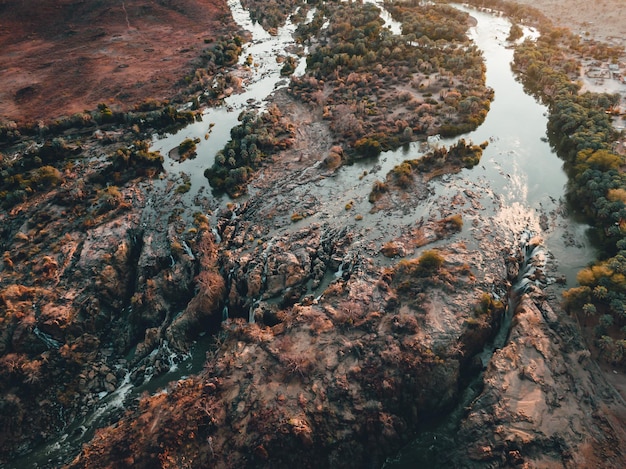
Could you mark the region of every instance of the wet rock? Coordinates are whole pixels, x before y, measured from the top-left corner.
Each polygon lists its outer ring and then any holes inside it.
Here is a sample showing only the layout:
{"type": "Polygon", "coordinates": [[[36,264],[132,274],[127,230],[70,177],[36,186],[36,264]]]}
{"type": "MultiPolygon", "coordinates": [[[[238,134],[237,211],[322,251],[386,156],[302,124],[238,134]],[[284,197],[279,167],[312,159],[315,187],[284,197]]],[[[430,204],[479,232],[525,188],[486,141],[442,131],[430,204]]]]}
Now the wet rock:
{"type": "MultiPolygon", "coordinates": [[[[468,256],[476,257],[474,253],[462,255],[461,245],[443,253],[444,265],[438,274],[418,278],[399,268],[394,275],[385,273],[370,260],[349,251],[342,256],[350,275],[337,277],[319,298],[291,305],[284,309],[261,302],[254,310],[256,325],[241,319],[226,320],[224,342],[202,376],[190,378],[169,389],[166,397],[177,404],[158,414],[160,424],[184,432],[202,432],[201,446],[216,459],[215,464],[244,464],[254,447],[255,464],[289,466],[305,457],[310,467],[343,466],[356,468],[379,463],[405,443],[405,435],[413,432],[424,419],[437,416],[457,400],[466,360],[462,356],[479,348],[480,334],[470,339],[468,318],[476,317],[475,305],[468,297],[480,298],[480,293],[494,286],[462,273],[468,256]],[[233,438],[231,429],[247,429],[241,437],[233,438]],[[209,383],[213,384],[209,396],[202,393],[209,383]],[[210,426],[198,427],[199,422],[209,418],[210,426]]],[[[141,448],[149,439],[134,430],[132,417],[105,431],[103,439],[93,445],[81,461],[103,454],[96,446],[104,443],[110,448],[120,444],[141,448]]],[[[247,258],[245,262],[267,258],[289,260],[294,264],[304,256],[297,242],[314,243],[318,238],[313,231],[303,230],[296,236],[274,240],[281,250],[291,249],[289,257],[266,247],[247,258]]],[[[144,402],[142,421],[153,422],[152,410],[163,397],[155,396],[144,402]]],[[[235,258],[227,258],[232,270],[231,286],[245,269],[235,258]]],[[[343,240],[325,241],[328,246],[342,245],[343,240]]],[[[330,260],[338,252],[322,249],[330,260]]],[[[321,243],[305,253],[319,253],[321,243]]],[[[500,261],[496,270],[501,273],[505,270],[500,261]]]]}
{"type": "Polygon", "coordinates": [[[154,327],[146,329],[144,338],[141,342],[137,344],[134,355],[135,361],[144,357],[157,347],[159,339],[159,328],[154,327]]]}
{"type": "MultiPolygon", "coordinates": [[[[338,269],[343,263],[344,252],[350,243],[350,237],[343,231],[338,231],[329,227],[314,224],[290,234],[275,238],[254,248],[252,252],[245,252],[238,256],[234,250],[224,255],[222,261],[224,270],[229,272],[229,310],[247,318],[249,309],[260,300],[280,299],[282,304],[293,304],[308,292],[309,285],[313,290],[319,286],[330,267],[338,269]]],[[[349,272],[349,267],[345,265],[345,272],[349,272]]],[[[241,225],[239,229],[247,229],[241,225]]],[[[229,235],[235,236],[234,232],[229,235]]]]}
{"type": "Polygon", "coordinates": [[[129,276],[132,272],[132,267],[127,263],[130,261],[128,248],[129,234],[139,222],[138,214],[134,213],[96,227],[89,231],[81,250],[77,266],[87,276],[95,274],[97,291],[99,299],[114,309],[121,309],[124,298],[128,296],[127,288],[131,284],[129,276]]]}
{"type": "Polygon", "coordinates": [[[286,290],[286,288],[302,283],[308,273],[304,264],[294,253],[290,252],[279,251],[270,256],[267,263],[268,273],[266,283],[265,297],[270,298],[286,290]]]}
{"type": "Polygon", "coordinates": [[[176,349],[184,351],[188,350],[190,341],[206,328],[208,323],[217,316],[221,317],[226,291],[225,282],[217,267],[217,251],[213,237],[206,232],[199,237],[197,244],[197,254],[200,271],[195,278],[196,292],[180,315],[176,317],[168,327],[165,334],[169,341],[176,349]]]}

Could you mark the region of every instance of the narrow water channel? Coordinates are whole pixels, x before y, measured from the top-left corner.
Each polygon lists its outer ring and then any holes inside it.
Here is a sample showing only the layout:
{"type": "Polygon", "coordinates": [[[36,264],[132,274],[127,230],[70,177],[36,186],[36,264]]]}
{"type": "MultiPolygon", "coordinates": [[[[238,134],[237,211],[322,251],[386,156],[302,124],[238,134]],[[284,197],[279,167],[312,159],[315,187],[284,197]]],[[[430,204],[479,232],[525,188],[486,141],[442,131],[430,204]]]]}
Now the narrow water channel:
{"type": "Polygon", "coordinates": [[[203,174],[205,169],[213,164],[216,153],[223,148],[230,138],[230,130],[237,124],[240,113],[246,110],[263,110],[267,104],[266,99],[270,94],[280,88],[288,86],[288,78],[280,76],[283,64],[276,60],[280,55],[295,57],[297,61],[305,63],[305,59],[287,51],[296,45],[293,37],[296,27],[289,18],[286,24],[278,30],[276,35],[271,35],[258,24],[251,21],[249,13],[242,7],[240,0],[228,0],[235,21],[242,29],[250,31],[253,39],[243,46],[239,64],[243,67],[248,56],[252,56],[253,64],[245,69],[241,74],[243,89],[241,93],[234,93],[226,98],[221,106],[210,108],[203,112],[201,121],[195,122],[172,134],[155,135],[152,142],[152,150],[161,152],[165,157],[164,169],[171,175],[183,172],[190,176],[193,192],[209,185],[203,174]],[[197,146],[197,157],[180,163],[167,157],[170,151],[175,148],[186,138],[201,139],[197,146]]]}
{"type": "Polygon", "coordinates": [[[533,286],[544,288],[543,279],[536,278],[534,274],[537,269],[544,269],[546,260],[545,249],[531,231],[523,231],[518,241],[518,251],[516,257],[519,262],[519,271],[510,289],[506,310],[498,330],[492,341],[486,345],[479,357],[484,369],[478,372],[461,392],[457,403],[449,413],[423,426],[417,438],[404,448],[395,457],[391,457],[383,464],[383,469],[403,469],[453,467],[455,462],[452,458],[458,446],[456,438],[459,427],[468,407],[480,394],[483,388],[483,374],[495,351],[504,347],[508,340],[512,320],[521,298],[533,286]]]}

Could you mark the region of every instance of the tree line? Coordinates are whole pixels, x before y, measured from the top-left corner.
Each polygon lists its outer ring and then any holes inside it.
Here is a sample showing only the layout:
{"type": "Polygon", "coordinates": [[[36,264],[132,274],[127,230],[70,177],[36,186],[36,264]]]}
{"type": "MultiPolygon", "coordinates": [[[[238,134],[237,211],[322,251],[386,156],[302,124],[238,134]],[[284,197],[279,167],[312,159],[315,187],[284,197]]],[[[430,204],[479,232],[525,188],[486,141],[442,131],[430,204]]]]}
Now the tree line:
{"type": "Polygon", "coordinates": [[[566,29],[553,27],[542,21],[541,36],[535,41],[527,40],[516,48],[513,65],[528,92],[534,95],[549,107],[548,134],[551,145],[565,162],[564,166],[568,176],[567,197],[571,207],[580,213],[593,228],[600,255],[596,262],[579,272],[577,278],[579,285],[564,293],[565,307],[583,318],[583,323],[594,328],[596,344],[605,359],[617,366],[626,366],[626,172],[626,158],[615,151],[617,141],[621,135],[614,127],[612,111],[620,102],[620,94],[581,92],[581,84],[578,80],[581,65],[574,57],[593,53],[595,58],[615,62],[624,51],[619,48],[589,44],[584,45],[566,29]]]}

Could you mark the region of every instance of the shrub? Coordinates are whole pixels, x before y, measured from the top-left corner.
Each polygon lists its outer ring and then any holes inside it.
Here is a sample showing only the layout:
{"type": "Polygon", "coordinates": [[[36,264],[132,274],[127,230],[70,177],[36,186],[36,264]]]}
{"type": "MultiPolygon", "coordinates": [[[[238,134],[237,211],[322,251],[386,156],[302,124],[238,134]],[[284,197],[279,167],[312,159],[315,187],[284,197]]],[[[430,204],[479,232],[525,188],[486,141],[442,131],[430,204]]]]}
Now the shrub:
{"type": "Polygon", "coordinates": [[[517,24],[512,24],[511,28],[510,29],[509,36],[507,37],[507,41],[515,41],[520,38],[523,37],[523,31],[521,27],[517,24]]]}
{"type": "Polygon", "coordinates": [[[461,230],[463,226],[463,222],[462,215],[460,214],[456,214],[446,219],[446,221],[452,225],[457,231],[461,230]]]}
{"type": "Polygon", "coordinates": [[[187,159],[191,159],[197,157],[196,149],[196,145],[200,142],[199,138],[192,139],[187,138],[179,145],[178,149],[179,157],[181,162],[187,159]]]}
{"type": "Polygon", "coordinates": [[[335,169],[342,165],[343,157],[343,150],[341,146],[333,146],[324,160],[324,165],[329,169],[335,169]]]}
{"type": "Polygon", "coordinates": [[[575,287],[568,290],[563,293],[563,297],[566,309],[568,310],[573,309],[577,309],[582,308],[584,304],[588,303],[590,299],[592,291],[590,287],[586,286],[582,286],[578,287],[575,287]]]}
{"type": "Polygon", "coordinates": [[[381,251],[384,256],[390,258],[398,256],[399,252],[399,248],[397,244],[393,241],[389,241],[382,246],[381,251]]]}
{"type": "Polygon", "coordinates": [[[499,300],[495,300],[489,293],[483,292],[480,298],[479,303],[476,309],[477,314],[482,315],[489,314],[495,311],[503,309],[504,307],[503,303],[499,300]]]}
{"type": "Polygon", "coordinates": [[[380,199],[384,193],[388,192],[388,187],[386,183],[377,180],[374,183],[371,191],[369,195],[368,199],[370,203],[374,203],[380,199]]]}
{"type": "Polygon", "coordinates": [[[51,166],[44,166],[34,171],[31,181],[37,187],[44,188],[48,188],[56,186],[60,184],[62,180],[61,172],[57,169],[51,166]]]}
{"type": "Polygon", "coordinates": [[[419,261],[419,265],[420,269],[426,272],[430,273],[438,271],[442,266],[444,262],[444,257],[438,252],[434,250],[427,250],[420,256],[419,261]]]}
{"type": "Polygon", "coordinates": [[[354,147],[357,152],[365,157],[375,157],[379,155],[382,151],[382,147],[380,142],[372,138],[363,138],[355,141],[354,147]]]}

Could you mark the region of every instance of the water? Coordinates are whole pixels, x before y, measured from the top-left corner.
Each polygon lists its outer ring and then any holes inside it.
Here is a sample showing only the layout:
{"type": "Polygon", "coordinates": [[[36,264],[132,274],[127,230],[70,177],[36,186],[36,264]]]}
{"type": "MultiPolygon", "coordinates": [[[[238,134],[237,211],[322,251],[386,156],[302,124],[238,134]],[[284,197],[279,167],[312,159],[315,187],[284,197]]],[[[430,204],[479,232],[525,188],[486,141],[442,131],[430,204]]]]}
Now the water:
{"type": "MultiPolygon", "coordinates": [[[[456,436],[460,423],[467,408],[481,392],[483,387],[483,372],[479,372],[462,391],[456,406],[444,417],[429,425],[421,431],[419,437],[402,450],[396,457],[388,459],[383,466],[384,469],[406,469],[454,466],[455,462],[451,458],[458,446],[456,442],[456,436]]],[[[545,286],[542,278],[535,278],[534,274],[537,268],[545,268],[546,261],[545,248],[530,230],[522,231],[519,240],[518,253],[512,253],[519,261],[519,272],[511,288],[506,311],[499,329],[492,342],[486,345],[484,350],[478,355],[485,370],[495,351],[502,348],[507,343],[511,325],[512,318],[522,295],[531,290],[534,286],[541,288],[545,286]]]]}
{"type": "MultiPolygon", "coordinates": [[[[220,107],[207,109],[200,120],[174,133],[154,136],[150,150],[161,152],[165,157],[164,167],[167,172],[173,174],[184,172],[190,176],[193,190],[197,191],[207,186],[207,182],[203,175],[204,170],[213,164],[216,153],[223,148],[230,138],[230,129],[237,125],[240,113],[245,110],[264,110],[266,103],[266,99],[275,91],[288,85],[290,78],[279,75],[283,65],[275,59],[280,55],[295,57],[297,61],[294,76],[302,75],[306,69],[306,60],[286,51],[289,47],[296,45],[293,35],[297,27],[288,18],[285,25],[278,29],[276,36],[272,36],[257,23],[252,22],[247,11],[243,9],[240,0],[228,0],[236,24],[252,33],[252,40],[243,46],[239,64],[243,65],[250,54],[253,58],[254,65],[249,68],[249,73],[244,76],[244,92],[228,96],[220,107]],[[179,163],[166,156],[186,138],[200,138],[196,152],[198,157],[179,163]]],[[[383,8],[384,0],[366,0],[365,3],[373,3],[381,9],[381,17],[385,22],[384,26],[395,34],[401,34],[401,24],[391,18],[390,13],[383,8]]],[[[311,22],[317,10],[312,9],[307,12],[306,22],[311,22]]]]}
{"type": "MultiPolygon", "coordinates": [[[[522,85],[516,81],[509,67],[514,55],[504,42],[511,24],[504,18],[458,7],[471,13],[479,22],[471,32],[471,37],[484,54],[487,67],[487,84],[495,90],[495,98],[484,124],[465,138],[477,143],[487,140],[491,142],[484,153],[480,165],[462,176],[463,183],[479,194],[485,204],[491,198],[494,204],[492,215],[494,227],[511,236],[502,240],[505,245],[516,246],[521,250],[520,271],[510,293],[509,303],[500,328],[493,342],[486,347],[480,357],[485,367],[495,350],[504,346],[508,339],[511,321],[519,296],[536,284],[533,274],[538,267],[544,268],[547,260],[546,247],[560,263],[559,269],[572,285],[577,271],[596,256],[584,237],[585,226],[566,218],[554,217],[554,225],[542,228],[541,215],[559,213],[567,179],[562,169],[562,163],[551,150],[546,140],[547,109],[523,92],[522,85]],[[539,232],[544,236],[545,247],[531,238],[539,232]],[[580,247],[569,245],[571,238],[565,235],[574,236],[580,247]]],[[[384,468],[440,467],[454,464],[449,455],[456,446],[455,435],[466,408],[482,390],[482,372],[462,392],[458,405],[435,426],[422,432],[419,438],[409,445],[399,454],[385,463],[384,468]]],[[[441,140],[444,145],[454,143],[456,139],[441,140]]],[[[436,192],[443,194],[447,188],[442,188],[436,192]]]]}
{"type": "MultiPolygon", "coordinates": [[[[515,80],[509,65],[514,53],[505,41],[511,25],[506,18],[471,10],[479,25],[471,30],[471,37],[484,54],[487,68],[487,85],[495,90],[495,98],[485,121],[477,130],[461,137],[476,143],[491,142],[483,154],[481,164],[474,168],[445,178],[443,182],[432,184],[433,197],[411,210],[404,208],[402,213],[367,214],[361,222],[354,222],[354,213],[366,214],[372,209],[367,199],[374,181],[384,179],[386,173],[406,159],[422,156],[422,143],[416,142],[406,148],[384,153],[377,159],[362,161],[340,169],[330,177],[311,183],[308,175],[319,171],[316,165],[307,168],[298,176],[299,187],[292,188],[288,196],[295,200],[313,197],[322,203],[317,213],[300,223],[282,227],[269,234],[270,238],[301,228],[303,224],[333,219],[339,224],[362,231],[363,243],[376,241],[428,217],[438,200],[459,191],[469,190],[480,195],[480,202],[485,208],[480,223],[484,226],[485,221],[497,228],[511,248],[521,232],[528,227],[536,232],[541,232],[548,250],[558,259],[559,272],[573,285],[577,271],[593,260],[595,254],[584,235],[588,227],[562,216],[564,187],[567,181],[561,162],[553,153],[546,140],[547,108],[525,93],[520,83],[515,80]],[[345,203],[353,200],[353,211],[345,211],[345,203]]],[[[237,118],[241,110],[262,108],[266,97],[279,87],[286,86],[288,81],[279,75],[282,64],[276,63],[276,55],[284,53],[284,48],[293,45],[295,26],[289,22],[273,38],[258,25],[253,25],[238,0],[231,0],[229,4],[238,23],[253,33],[253,41],[243,49],[242,61],[251,53],[257,66],[252,68],[244,93],[230,96],[220,108],[206,110],[202,122],[195,123],[178,132],[153,140],[153,149],[166,154],[186,138],[201,138],[196,159],[179,163],[166,158],[166,168],[170,174],[185,172],[191,176],[192,193],[208,189],[208,184],[202,172],[212,164],[214,156],[228,141],[231,128],[238,123],[237,118]]],[[[381,0],[367,0],[380,8],[386,26],[394,33],[401,33],[401,25],[392,19],[381,0]]],[[[470,248],[479,248],[481,238],[468,222],[474,215],[464,214],[466,221],[463,235],[468,239],[470,248]]],[[[300,59],[296,71],[299,75],[304,71],[306,60],[300,59]]],[[[449,146],[459,139],[442,139],[441,144],[449,146]]],[[[307,21],[312,20],[315,10],[307,13],[307,21]]],[[[227,197],[213,202],[217,205],[223,204],[227,197]]]]}
{"type": "Polygon", "coordinates": [[[267,97],[276,90],[288,85],[289,79],[280,75],[283,64],[276,61],[278,55],[297,57],[296,72],[302,71],[302,66],[306,61],[286,51],[290,46],[296,46],[293,35],[297,27],[289,20],[273,37],[257,23],[252,23],[248,12],[244,10],[239,0],[228,0],[235,22],[252,33],[252,40],[243,46],[239,64],[243,66],[249,54],[253,59],[253,65],[242,75],[244,88],[242,93],[233,94],[225,99],[221,106],[208,109],[202,114],[202,120],[194,123],[174,133],[154,136],[150,150],[161,152],[165,157],[164,168],[169,174],[185,173],[190,176],[193,192],[209,185],[203,175],[204,170],[213,164],[216,153],[223,148],[230,138],[230,130],[237,124],[240,113],[245,110],[265,110],[267,97]],[[198,157],[179,163],[167,157],[170,151],[175,148],[186,138],[200,138],[196,151],[198,157]]]}
{"type": "Polygon", "coordinates": [[[183,355],[170,349],[166,341],[162,342],[160,346],[151,353],[153,358],[157,356],[168,364],[169,371],[161,374],[157,374],[153,366],[147,366],[143,372],[143,383],[139,385],[134,385],[131,380],[135,370],[127,371],[123,378],[119,381],[115,390],[109,393],[104,391],[97,396],[98,400],[89,414],[72,419],[57,440],[40,446],[33,451],[21,457],[2,467],[18,469],[45,467],[60,467],[70,462],[80,449],[82,444],[86,443],[94,436],[96,429],[109,425],[114,419],[115,415],[122,415],[130,399],[136,398],[144,392],[152,393],[166,388],[168,384],[200,372],[203,368],[205,363],[205,353],[214,341],[212,337],[205,336],[200,338],[192,347],[190,352],[183,355]]]}
{"type": "MultiPolygon", "coordinates": [[[[364,222],[373,228],[369,235],[371,240],[386,236],[429,216],[437,202],[455,193],[469,190],[478,195],[484,209],[479,215],[480,226],[474,229],[469,222],[478,217],[470,213],[464,214],[465,224],[461,235],[468,240],[468,248],[480,248],[482,237],[478,233],[486,223],[503,238],[507,248],[513,248],[522,232],[527,229],[541,234],[548,251],[554,255],[560,274],[565,275],[570,285],[575,283],[576,273],[595,258],[595,252],[586,238],[587,226],[565,216],[564,194],[567,177],[562,168],[563,163],[552,151],[546,138],[547,108],[525,93],[521,84],[515,78],[510,68],[514,53],[505,40],[511,27],[509,21],[505,18],[456,6],[470,13],[478,20],[478,25],[470,30],[471,38],[483,52],[487,68],[487,85],[495,90],[495,97],[485,121],[478,129],[461,137],[474,143],[489,142],[479,165],[455,175],[446,176],[431,185],[433,195],[417,207],[403,208],[403,213],[368,214],[364,222]]],[[[366,198],[375,180],[383,180],[388,171],[403,161],[421,157],[423,144],[417,141],[408,147],[384,153],[375,161],[363,161],[342,169],[334,176],[318,183],[313,187],[302,188],[301,194],[320,193],[319,199],[329,201],[313,220],[334,217],[352,226],[358,225],[346,219],[344,205],[349,200],[355,200],[354,213],[366,213],[372,208],[366,198]]],[[[449,146],[459,141],[458,137],[439,140],[441,145],[449,146]]]]}

